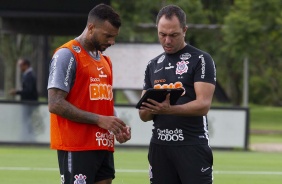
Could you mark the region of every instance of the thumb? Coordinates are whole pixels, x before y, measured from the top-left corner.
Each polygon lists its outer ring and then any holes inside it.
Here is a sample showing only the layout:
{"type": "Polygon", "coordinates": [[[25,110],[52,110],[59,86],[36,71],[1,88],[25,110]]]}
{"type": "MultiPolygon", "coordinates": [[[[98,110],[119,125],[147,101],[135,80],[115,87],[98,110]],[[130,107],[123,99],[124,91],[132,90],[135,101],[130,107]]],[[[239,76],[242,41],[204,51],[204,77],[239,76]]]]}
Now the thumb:
{"type": "Polygon", "coordinates": [[[165,101],[169,103],[170,103],[170,94],[169,92],[166,96],[166,97],[165,101]]]}

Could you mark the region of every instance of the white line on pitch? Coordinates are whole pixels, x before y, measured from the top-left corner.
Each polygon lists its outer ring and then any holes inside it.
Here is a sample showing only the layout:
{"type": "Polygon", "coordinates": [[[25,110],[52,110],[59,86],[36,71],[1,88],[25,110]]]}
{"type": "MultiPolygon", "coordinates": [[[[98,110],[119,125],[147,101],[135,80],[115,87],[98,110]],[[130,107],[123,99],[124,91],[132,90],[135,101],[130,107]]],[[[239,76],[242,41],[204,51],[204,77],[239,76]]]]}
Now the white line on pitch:
{"type": "MultiPolygon", "coordinates": [[[[239,175],[282,175],[282,172],[274,171],[213,171],[213,174],[222,174],[239,175]]],[[[31,167],[0,167],[0,170],[13,171],[59,171],[59,169],[57,168],[49,168],[31,167]]],[[[116,172],[125,173],[148,173],[148,170],[127,169],[116,169],[116,172]]]]}
{"type": "Polygon", "coordinates": [[[32,171],[30,170],[34,171],[32,170],[37,171],[59,171],[59,169],[57,168],[41,168],[35,167],[37,168],[33,167],[0,167],[0,170],[4,170],[19,171],[32,171]]]}
{"type": "Polygon", "coordinates": [[[213,171],[213,174],[229,174],[244,175],[282,175],[282,172],[272,171],[213,171]]]}

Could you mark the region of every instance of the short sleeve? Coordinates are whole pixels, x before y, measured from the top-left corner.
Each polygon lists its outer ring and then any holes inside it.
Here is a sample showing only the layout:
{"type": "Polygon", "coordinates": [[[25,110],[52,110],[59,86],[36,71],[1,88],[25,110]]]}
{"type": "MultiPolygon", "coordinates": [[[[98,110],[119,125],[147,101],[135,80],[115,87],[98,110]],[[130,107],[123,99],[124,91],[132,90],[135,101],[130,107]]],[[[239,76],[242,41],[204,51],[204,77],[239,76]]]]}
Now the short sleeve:
{"type": "Polygon", "coordinates": [[[150,80],[150,65],[151,61],[149,61],[146,68],[144,75],[143,90],[148,90],[146,89],[152,88],[152,86],[150,80]]]}
{"type": "Polygon", "coordinates": [[[199,57],[199,61],[196,66],[195,73],[194,81],[197,82],[206,82],[214,84],[216,83],[216,67],[214,62],[212,58],[209,54],[201,54],[199,57]]]}
{"type": "Polygon", "coordinates": [[[47,89],[54,88],[60,89],[66,92],[69,92],[72,87],[74,83],[76,72],[76,62],[75,58],[70,50],[66,48],[62,48],[58,50],[57,50],[53,56],[53,57],[50,63],[49,73],[48,84],[47,89]]]}

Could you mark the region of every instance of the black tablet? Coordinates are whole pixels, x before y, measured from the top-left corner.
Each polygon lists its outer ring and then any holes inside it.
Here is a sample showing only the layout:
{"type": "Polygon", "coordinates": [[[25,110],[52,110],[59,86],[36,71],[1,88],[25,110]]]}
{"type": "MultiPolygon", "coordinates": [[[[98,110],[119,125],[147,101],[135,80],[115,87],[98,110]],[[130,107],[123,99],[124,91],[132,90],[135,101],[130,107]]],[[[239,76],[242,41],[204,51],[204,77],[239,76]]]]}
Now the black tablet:
{"type": "Polygon", "coordinates": [[[163,102],[165,99],[167,94],[170,93],[170,104],[172,105],[176,104],[176,103],[178,99],[184,91],[183,88],[169,89],[155,89],[149,88],[139,101],[136,106],[137,109],[141,109],[140,108],[143,102],[146,102],[148,98],[152,99],[158,102],[163,102]]]}

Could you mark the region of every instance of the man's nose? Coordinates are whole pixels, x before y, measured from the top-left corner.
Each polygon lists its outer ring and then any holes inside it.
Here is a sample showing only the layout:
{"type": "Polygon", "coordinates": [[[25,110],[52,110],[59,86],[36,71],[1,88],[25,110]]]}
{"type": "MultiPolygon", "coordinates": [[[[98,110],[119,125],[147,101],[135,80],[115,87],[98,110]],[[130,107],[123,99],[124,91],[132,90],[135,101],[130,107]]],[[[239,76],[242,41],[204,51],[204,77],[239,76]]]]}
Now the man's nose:
{"type": "Polygon", "coordinates": [[[165,39],[165,43],[171,43],[171,37],[170,36],[166,36],[165,39]]]}

